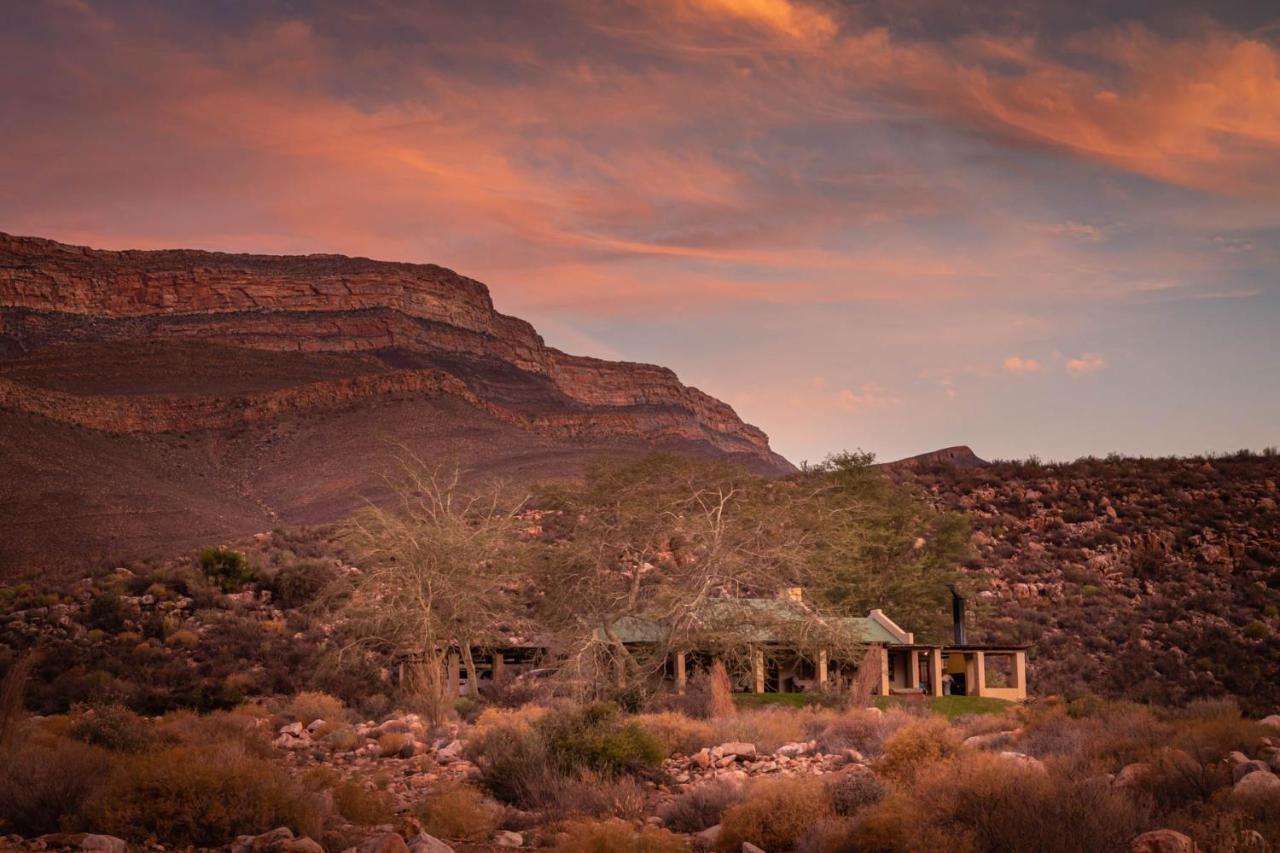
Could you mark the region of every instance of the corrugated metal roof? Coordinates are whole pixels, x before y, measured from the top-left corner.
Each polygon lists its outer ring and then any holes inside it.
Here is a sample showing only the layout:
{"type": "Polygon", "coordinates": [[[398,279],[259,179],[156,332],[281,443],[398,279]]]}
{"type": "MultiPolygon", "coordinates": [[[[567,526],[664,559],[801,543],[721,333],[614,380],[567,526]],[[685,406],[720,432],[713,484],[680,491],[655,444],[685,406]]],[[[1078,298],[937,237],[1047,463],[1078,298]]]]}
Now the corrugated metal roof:
{"type": "MultiPolygon", "coordinates": [[[[742,642],[765,643],[784,643],[796,640],[797,635],[812,628],[814,635],[839,634],[849,642],[900,645],[901,641],[878,622],[868,617],[826,617],[803,605],[780,599],[752,598],[748,599],[720,599],[709,601],[697,621],[702,630],[723,637],[727,635],[742,642]]],[[[613,632],[625,643],[656,643],[665,640],[666,632],[659,622],[627,615],[613,624],[613,632]]],[[[699,629],[696,625],[692,633],[697,634],[699,629]]]]}

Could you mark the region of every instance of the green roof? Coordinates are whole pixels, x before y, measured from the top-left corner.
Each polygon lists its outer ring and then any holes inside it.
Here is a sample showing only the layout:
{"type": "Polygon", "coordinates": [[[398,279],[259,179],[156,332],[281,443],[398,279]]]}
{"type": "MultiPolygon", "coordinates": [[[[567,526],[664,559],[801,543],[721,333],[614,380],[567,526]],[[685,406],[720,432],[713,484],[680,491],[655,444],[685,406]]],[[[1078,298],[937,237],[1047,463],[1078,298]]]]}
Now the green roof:
{"type": "MultiPolygon", "coordinates": [[[[838,635],[847,642],[862,643],[901,644],[900,640],[878,621],[869,617],[838,617],[824,616],[803,605],[783,599],[750,598],[746,599],[716,599],[708,602],[697,620],[705,630],[730,635],[737,641],[749,643],[782,643],[795,641],[798,635],[812,629],[816,635],[838,635]]],[[[666,633],[661,623],[635,616],[625,616],[613,624],[613,630],[623,642],[629,644],[656,643],[664,640],[666,633]]]]}

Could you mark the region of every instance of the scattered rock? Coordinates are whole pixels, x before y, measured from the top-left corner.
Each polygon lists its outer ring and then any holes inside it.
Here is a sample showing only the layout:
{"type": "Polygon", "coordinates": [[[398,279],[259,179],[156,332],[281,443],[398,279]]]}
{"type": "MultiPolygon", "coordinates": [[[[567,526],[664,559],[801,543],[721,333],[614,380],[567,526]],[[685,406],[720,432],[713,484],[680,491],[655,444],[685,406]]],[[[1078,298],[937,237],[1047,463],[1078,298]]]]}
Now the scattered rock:
{"type": "Polygon", "coordinates": [[[1248,774],[1235,783],[1232,794],[1244,797],[1251,797],[1280,791],[1280,778],[1268,770],[1264,772],[1253,772],[1248,774]]]}
{"type": "Polygon", "coordinates": [[[1251,760],[1236,764],[1232,767],[1233,783],[1237,784],[1249,774],[1260,771],[1270,773],[1270,769],[1267,763],[1259,760],[1251,760]]]}
{"type": "Polygon", "coordinates": [[[763,849],[750,842],[743,842],[741,849],[741,853],[766,853],[763,849]]]}
{"type": "Polygon", "coordinates": [[[453,853],[453,848],[444,842],[424,832],[411,838],[408,842],[407,846],[410,853],[453,853]]]}
{"type": "Polygon", "coordinates": [[[1261,725],[1280,732],[1280,714],[1274,714],[1260,720],[1261,725]]]}
{"type": "Polygon", "coordinates": [[[710,848],[714,848],[717,844],[723,828],[720,824],[716,824],[695,834],[695,838],[702,844],[710,848]]]}
{"type": "Polygon", "coordinates": [[[998,753],[1000,758],[1017,764],[1018,766],[1034,770],[1047,775],[1048,771],[1044,764],[1038,759],[1020,752],[1012,751],[1002,751],[998,753]]]}
{"type": "Polygon", "coordinates": [[[1159,829],[1143,833],[1131,841],[1130,853],[1196,853],[1196,846],[1191,838],[1179,832],[1169,829],[1159,829]]]}
{"type": "Polygon", "coordinates": [[[1118,787],[1125,787],[1133,785],[1139,782],[1147,776],[1151,769],[1150,764],[1143,762],[1128,764],[1118,772],[1113,780],[1113,784],[1118,787]]]}
{"type": "Polygon", "coordinates": [[[393,832],[385,832],[370,837],[355,848],[355,853],[409,853],[408,848],[403,839],[397,834],[393,832]]]}
{"type": "Polygon", "coordinates": [[[499,832],[495,835],[493,840],[495,845],[502,847],[518,848],[524,846],[524,839],[522,834],[518,832],[504,830],[499,832]]]}

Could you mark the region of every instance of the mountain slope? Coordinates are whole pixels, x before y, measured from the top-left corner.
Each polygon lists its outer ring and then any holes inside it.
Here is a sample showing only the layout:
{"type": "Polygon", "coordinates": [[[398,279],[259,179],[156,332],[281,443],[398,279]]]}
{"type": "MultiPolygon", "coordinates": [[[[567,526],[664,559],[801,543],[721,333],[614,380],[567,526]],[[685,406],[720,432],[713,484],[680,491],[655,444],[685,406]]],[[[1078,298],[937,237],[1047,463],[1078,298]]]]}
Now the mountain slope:
{"type": "Polygon", "coordinates": [[[764,432],[742,422],[728,405],[682,383],[669,368],[572,356],[547,346],[529,323],[496,312],[484,285],[440,267],[331,256],[274,257],[179,250],[108,252],[0,233],[0,502],[0,570],[12,574],[184,548],[254,532],[276,524],[328,521],[385,492],[385,476],[406,452],[520,480],[574,475],[598,455],[636,455],[660,449],[732,459],[760,471],[783,473],[794,469],[770,449],[764,432]]]}

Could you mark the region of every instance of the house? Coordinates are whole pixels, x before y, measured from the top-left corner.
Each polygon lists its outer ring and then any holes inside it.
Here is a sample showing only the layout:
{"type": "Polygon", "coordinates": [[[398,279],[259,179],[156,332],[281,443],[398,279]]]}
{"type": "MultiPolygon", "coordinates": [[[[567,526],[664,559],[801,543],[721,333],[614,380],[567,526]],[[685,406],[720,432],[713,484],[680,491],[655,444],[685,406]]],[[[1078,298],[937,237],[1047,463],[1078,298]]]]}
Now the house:
{"type": "MultiPolygon", "coordinates": [[[[1013,644],[976,644],[967,642],[964,599],[953,589],[954,643],[919,643],[880,609],[871,610],[866,617],[834,617],[822,615],[805,605],[801,588],[789,588],[781,598],[722,599],[709,602],[699,627],[689,632],[689,648],[668,652],[664,675],[682,693],[692,670],[719,658],[730,672],[735,691],[761,693],[791,693],[830,689],[852,680],[859,668],[874,660],[878,666],[877,695],[970,695],[1021,701],[1027,697],[1026,646],[1013,644]]],[[[629,617],[614,624],[614,633],[630,648],[652,647],[662,642],[665,634],[660,625],[629,617]]]]}
{"type": "MultiPolygon", "coordinates": [[[[964,599],[953,589],[954,639],[950,644],[920,643],[878,608],[861,618],[823,615],[805,603],[802,589],[789,587],[780,598],[715,598],[699,609],[692,624],[680,630],[681,641],[673,644],[670,626],[637,617],[622,617],[611,626],[611,632],[634,656],[652,661],[654,672],[682,693],[692,673],[722,661],[737,692],[798,693],[837,689],[853,680],[862,666],[876,665],[878,682],[872,690],[876,695],[939,696],[947,693],[1022,701],[1027,695],[1026,645],[967,643],[964,599]]],[[[540,673],[556,656],[544,642],[512,639],[505,646],[476,653],[477,676],[483,680],[540,673]]],[[[448,655],[446,681],[456,695],[470,692],[456,652],[448,655]]]]}

